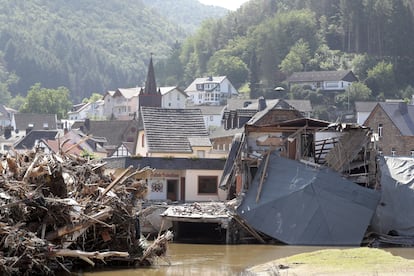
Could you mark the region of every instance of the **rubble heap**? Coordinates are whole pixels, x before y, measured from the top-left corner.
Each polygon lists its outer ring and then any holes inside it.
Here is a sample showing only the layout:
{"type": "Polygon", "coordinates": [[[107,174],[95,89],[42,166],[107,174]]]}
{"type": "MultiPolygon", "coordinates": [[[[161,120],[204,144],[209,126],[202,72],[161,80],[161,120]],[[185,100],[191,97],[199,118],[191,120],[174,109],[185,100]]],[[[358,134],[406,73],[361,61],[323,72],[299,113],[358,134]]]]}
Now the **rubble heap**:
{"type": "Polygon", "coordinates": [[[130,167],[117,175],[106,170],[104,163],[67,154],[46,154],[40,151],[29,151],[25,153],[16,153],[12,156],[3,156],[0,165],[0,275],[22,275],[33,274],[52,275],[61,270],[69,271],[75,267],[123,264],[130,266],[152,265],[154,258],[166,255],[166,242],[172,238],[171,233],[166,233],[153,243],[154,253],[141,239],[139,220],[136,216],[140,201],[147,192],[146,179],[154,171],[149,168],[134,170],[130,167]]]}

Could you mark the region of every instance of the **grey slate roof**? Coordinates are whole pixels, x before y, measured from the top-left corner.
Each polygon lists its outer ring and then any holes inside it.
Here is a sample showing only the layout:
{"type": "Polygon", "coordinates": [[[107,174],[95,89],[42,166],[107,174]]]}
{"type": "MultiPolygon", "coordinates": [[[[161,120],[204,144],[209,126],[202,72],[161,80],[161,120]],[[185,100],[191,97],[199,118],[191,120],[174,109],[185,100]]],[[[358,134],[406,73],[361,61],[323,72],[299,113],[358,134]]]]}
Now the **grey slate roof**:
{"type": "Polygon", "coordinates": [[[192,151],[191,143],[193,142],[197,143],[203,140],[202,145],[207,145],[208,133],[200,109],[168,109],[152,107],[142,107],[140,119],[142,120],[149,152],[172,152],[191,153],[192,151]]]}
{"type": "Polygon", "coordinates": [[[41,139],[50,140],[54,140],[60,132],[57,130],[32,130],[21,139],[15,143],[14,148],[20,150],[29,150],[33,148],[36,142],[36,141],[40,141],[41,139]]]}
{"type": "Polygon", "coordinates": [[[138,125],[137,121],[131,120],[107,120],[101,121],[89,120],[89,126],[88,128],[84,121],[77,121],[72,125],[72,129],[80,129],[84,134],[91,135],[95,137],[105,137],[107,141],[108,145],[113,145],[117,146],[121,144],[121,143],[125,141],[125,133],[130,125],[134,124],[138,125]]]}
{"type": "Polygon", "coordinates": [[[349,70],[341,70],[339,71],[317,71],[299,72],[295,72],[290,76],[287,79],[288,82],[301,82],[322,81],[338,81],[342,80],[351,82],[353,81],[357,81],[357,79],[353,73],[349,70]]]}
{"type": "Polygon", "coordinates": [[[221,158],[219,159],[211,159],[199,158],[195,159],[189,158],[168,158],[146,157],[142,157],[138,158],[134,157],[112,157],[103,159],[106,164],[105,166],[109,168],[126,168],[132,165],[135,168],[141,168],[148,167],[157,169],[172,170],[223,170],[226,160],[221,158]]]}
{"type": "Polygon", "coordinates": [[[374,109],[378,102],[368,102],[356,101],[355,104],[355,108],[356,112],[370,112],[374,109]]]}
{"type": "Polygon", "coordinates": [[[32,130],[43,130],[45,125],[47,124],[48,129],[57,129],[57,118],[56,114],[42,114],[20,113],[16,113],[18,114],[14,114],[14,118],[16,126],[16,129],[23,131],[27,129],[29,125],[33,126],[32,130]]]}
{"type": "Polygon", "coordinates": [[[394,124],[400,131],[403,136],[414,136],[414,105],[410,105],[402,102],[400,103],[396,103],[380,102],[378,104],[390,118],[394,124]]]}

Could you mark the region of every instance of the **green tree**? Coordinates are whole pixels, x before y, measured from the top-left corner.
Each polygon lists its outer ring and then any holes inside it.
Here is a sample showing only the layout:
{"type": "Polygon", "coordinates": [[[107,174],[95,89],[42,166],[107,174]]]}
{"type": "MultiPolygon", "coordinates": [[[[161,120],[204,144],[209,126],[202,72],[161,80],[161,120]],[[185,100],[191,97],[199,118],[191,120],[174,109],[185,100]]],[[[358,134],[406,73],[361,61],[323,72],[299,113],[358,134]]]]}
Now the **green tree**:
{"type": "Polygon", "coordinates": [[[338,95],[336,97],[337,106],[344,109],[350,110],[353,105],[354,105],[355,101],[366,101],[370,99],[372,94],[371,90],[368,86],[361,82],[353,82],[351,85],[346,88],[345,92],[338,95]]]}
{"type": "Polygon", "coordinates": [[[52,114],[57,114],[57,118],[61,119],[65,117],[72,106],[72,104],[69,98],[69,90],[64,87],[59,87],[56,89],[52,89],[42,88],[40,83],[35,83],[28,92],[25,102],[22,106],[19,111],[23,113],[29,113],[52,114]]]}
{"type": "Polygon", "coordinates": [[[311,58],[309,44],[302,39],[300,39],[295,45],[291,47],[290,52],[286,55],[285,59],[281,62],[280,67],[281,71],[288,75],[289,75],[295,72],[307,71],[307,66],[311,58]]]}
{"type": "Polygon", "coordinates": [[[227,76],[234,86],[237,88],[241,87],[245,83],[247,82],[248,72],[247,65],[238,57],[234,56],[230,56],[224,51],[217,51],[210,60],[208,64],[208,71],[213,75],[227,76]]]}
{"type": "Polygon", "coordinates": [[[21,96],[22,95],[17,95],[11,99],[9,103],[9,107],[10,107],[16,110],[19,110],[20,107],[23,106],[26,100],[25,97],[21,96]]]}
{"type": "Polygon", "coordinates": [[[385,61],[381,61],[376,65],[367,71],[367,78],[365,81],[366,85],[372,90],[374,98],[382,94],[387,98],[395,98],[395,89],[394,91],[395,83],[395,78],[393,70],[393,64],[385,61]]]}
{"type": "Polygon", "coordinates": [[[104,97],[100,94],[95,92],[88,98],[84,98],[82,101],[82,103],[92,103],[102,99],[104,97]]]}

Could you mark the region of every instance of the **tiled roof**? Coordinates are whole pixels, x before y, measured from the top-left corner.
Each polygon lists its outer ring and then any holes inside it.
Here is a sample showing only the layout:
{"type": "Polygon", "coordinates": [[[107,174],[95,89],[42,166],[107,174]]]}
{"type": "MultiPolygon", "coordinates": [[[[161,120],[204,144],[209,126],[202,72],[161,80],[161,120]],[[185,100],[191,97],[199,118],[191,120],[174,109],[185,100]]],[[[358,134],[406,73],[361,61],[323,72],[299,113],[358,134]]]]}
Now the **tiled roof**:
{"type": "MultiPolygon", "coordinates": [[[[149,152],[175,152],[188,153],[192,152],[191,142],[201,142],[203,138],[208,138],[208,133],[200,109],[167,109],[151,107],[142,107],[141,112],[141,116],[146,136],[148,148],[149,152]]],[[[202,145],[206,145],[206,141],[203,141],[202,145]]]]}
{"type": "Polygon", "coordinates": [[[285,101],[290,105],[296,109],[297,110],[301,112],[309,112],[313,111],[313,109],[310,100],[290,100],[286,99],[285,101]]]}
{"type": "Polygon", "coordinates": [[[20,113],[16,113],[18,114],[14,114],[14,118],[16,125],[16,129],[20,130],[21,131],[26,130],[31,124],[33,128],[33,130],[43,130],[47,124],[47,129],[57,129],[57,118],[56,114],[42,114],[20,113]]]}
{"type": "Polygon", "coordinates": [[[342,70],[338,71],[317,71],[299,72],[295,72],[290,76],[287,79],[288,82],[300,82],[321,81],[338,81],[342,80],[349,81],[358,81],[352,72],[353,71],[347,70],[342,70]]]}
{"type": "Polygon", "coordinates": [[[414,105],[410,105],[402,102],[400,103],[392,103],[380,102],[379,105],[389,117],[397,128],[398,128],[403,136],[414,136],[414,105]]]}
{"type": "Polygon", "coordinates": [[[121,143],[125,141],[125,133],[132,124],[137,124],[136,129],[138,126],[137,121],[131,120],[107,120],[101,121],[89,120],[89,129],[84,121],[77,121],[72,125],[72,129],[78,129],[82,130],[82,132],[86,134],[90,134],[95,137],[105,137],[107,141],[108,145],[113,145],[117,146],[121,144],[121,143]]]}
{"type": "Polygon", "coordinates": [[[224,107],[225,106],[196,106],[198,107],[193,107],[201,110],[202,115],[218,115],[222,114],[224,107]]]}
{"type": "Polygon", "coordinates": [[[370,112],[374,109],[378,102],[368,102],[356,101],[355,104],[355,108],[356,112],[370,112]]]}

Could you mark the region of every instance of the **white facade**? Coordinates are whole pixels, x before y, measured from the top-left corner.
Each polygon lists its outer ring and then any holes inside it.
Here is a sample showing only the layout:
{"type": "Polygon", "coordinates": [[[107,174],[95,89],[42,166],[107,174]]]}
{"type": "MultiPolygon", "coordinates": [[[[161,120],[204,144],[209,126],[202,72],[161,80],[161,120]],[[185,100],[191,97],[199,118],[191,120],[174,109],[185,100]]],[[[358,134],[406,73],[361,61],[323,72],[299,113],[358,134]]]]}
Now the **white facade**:
{"type": "Polygon", "coordinates": [[[226,76],[221,76],[217,77],[198,78],[191,83],[184,91],[189,97],[188,99],[189,103],[196,105],[224,105],[229,97],[230,98],[238,96],[238,92],[235,88],[227,78],[226,76]]]}
{"type": "Polygon", "coordinates": [[[148,189],[147,200],[162,201],[166,200],[191,202],[198,201],[224,201],[226,198],[226,192],[218,187],[220,178],[223,170],[184,170],[180,171],[164,170],[157,170],[148,181],[148,189]],[[210,193],[201,191],[200,190],[199,178],[207,177],[213,180],[216,180],[216,187],[215,192],[210,193]],[[181,181],[185,181],[185,183],[181,183],[181,181]]]}
{"type": "Polygon", "coordinates": [[[98,120],[99,119],[103,119],[104,117],[104,100],[100,100],[95,102],[85,104],[84,106],[77,110],[68,112],[68,119],[72,121],[85,120],[86,118],[98,120]]]}
{"type": "Polygon", "coordinates": [[[175,108],[180,109],[185,108],[186,104],[186,98],[188,97],[184,92],[180,90],[176,87],[160,87],[160,91],[162,96],[162,108],[175,108]]]}

